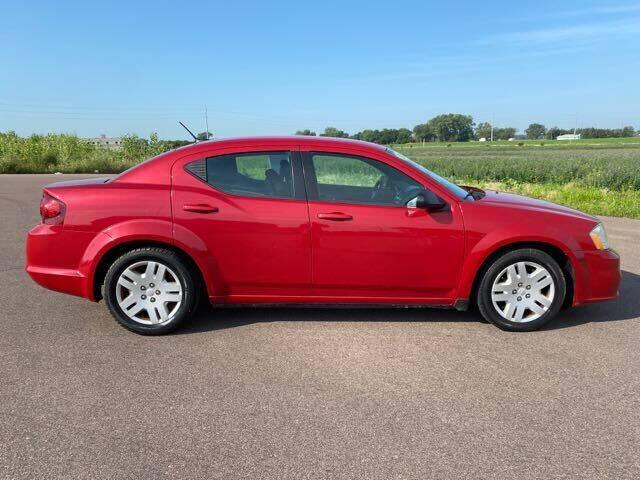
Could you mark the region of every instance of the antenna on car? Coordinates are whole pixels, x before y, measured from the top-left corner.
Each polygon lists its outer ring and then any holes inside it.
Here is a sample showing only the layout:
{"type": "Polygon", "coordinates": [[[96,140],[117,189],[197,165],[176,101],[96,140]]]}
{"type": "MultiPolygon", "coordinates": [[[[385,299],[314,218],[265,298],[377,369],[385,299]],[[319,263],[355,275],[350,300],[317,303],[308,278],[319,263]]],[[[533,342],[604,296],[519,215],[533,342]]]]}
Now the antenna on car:
{"type": "Polygon", "coordinates": [[[197,137],[193,134],[189,128],[184,125],[181,121],[177,122],[191,135],[196,143],[199,141],[197,137]]]}

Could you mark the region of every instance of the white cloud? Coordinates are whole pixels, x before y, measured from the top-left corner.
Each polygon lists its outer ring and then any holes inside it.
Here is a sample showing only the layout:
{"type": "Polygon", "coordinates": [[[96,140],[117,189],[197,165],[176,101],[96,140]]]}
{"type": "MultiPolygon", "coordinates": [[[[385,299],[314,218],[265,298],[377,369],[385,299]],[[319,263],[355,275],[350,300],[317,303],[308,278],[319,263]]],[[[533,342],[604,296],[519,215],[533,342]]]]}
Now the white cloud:
{"type": "Polygon", "coordinates": [[[604,23],[585,24],[569,26],[565,26],[500,34],[493,35],[486,37],[479,42],[484,45],[492,45],[506,43],[520,45],[536,46],[551,43],[555,43],[573,41],[591,41],[604,38],[609,38],[613,36],[632,35],[640,34],[640,17],[628,20],[603,22],[604,23]]]}
{"type": "Polygon", "coordinates": [[[550,14],[550,16],[563,17],[573,17],[593,15],[610,15],[640,12],[640,4],[627,4],[625,5],[619,5],[596,7],[571,10],[572,11],[560,11],[556,13],[550,14]]]}
{"type": "Polygon", "coordinates": [[[350,82],[382,82],[420,80],[426,80],[439,77],[450,77],[454,75],[470,74],[476,72],[485,72],[497,65],[507,65],[512,63],[549,57],[577,54],[586,50],[584,46],[570,46],[530,49],[503,55],[491,55],[445,56],[433,57],[429,62],[415,62],[395,64],[393,68],[387,66],[384,72],[372,73],[365,76],[354,77],[344,80],[350,82]]]}

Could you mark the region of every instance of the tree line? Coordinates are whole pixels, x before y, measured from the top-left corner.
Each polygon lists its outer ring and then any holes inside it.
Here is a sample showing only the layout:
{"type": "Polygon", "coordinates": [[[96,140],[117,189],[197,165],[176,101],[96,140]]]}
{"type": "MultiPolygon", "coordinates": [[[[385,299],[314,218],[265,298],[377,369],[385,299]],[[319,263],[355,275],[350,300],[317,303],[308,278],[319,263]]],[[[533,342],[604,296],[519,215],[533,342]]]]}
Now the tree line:
{"type": "Polygon", "coordinates": [[[630,126],[626,126],[620,129],[605,129],[592,127],[575,129],[562,129],[558,127],[552,127],[548,129],[543,124],[531,124],[525,131],[526,135],[528,139],[556,139],[559,135],[571,134],[575,133],[580,134],[582,138],[588,139],[599,138],[618,138],[633,137],[637,133],[634,128],[630,126]]]}
{"type": "MultiPolygon", "coordinates": [[[[496,127],[487,122],[475,123],[472,116],[459,114],[446,114],[436,116],[424,123],[417,125],[411,130],[404,128],[367,129],[351,135],[344,131],[334,127],[328,127],[318,136],[355,139],[382,144],[400,144],[414,142],[463,142],[482,139],[507,140],[517,137],[517,129],[513,127],[496,127]]],[[[533,123],[528,126],[523,135],[518,137],[534,140],[543,139],[555,140],[558,136],[575,132],[554,126],[549,128],[539,123],[533,123]]],[[[635,136],[636,132],[633,127],[628,126],[621,129],[609,129],[589,128],[577,129],[576,133],[581,134],[583,138],[618,138],[635,136]]],[[[307,129],[297,131],[295,135],[317,136],[316,132],[307,129]]]]}

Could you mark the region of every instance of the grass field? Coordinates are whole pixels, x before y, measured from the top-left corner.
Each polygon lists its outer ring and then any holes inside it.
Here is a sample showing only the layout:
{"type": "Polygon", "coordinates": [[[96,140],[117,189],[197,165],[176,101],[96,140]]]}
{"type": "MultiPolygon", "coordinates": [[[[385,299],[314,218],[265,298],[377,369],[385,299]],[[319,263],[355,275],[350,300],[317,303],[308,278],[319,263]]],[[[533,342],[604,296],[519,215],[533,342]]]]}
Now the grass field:
{"type": "MultiPolygon", "coordinates": [[[[567,142],[546,140],[542,141],[488,142],[405,144],[392,147],[437,173],[458,183],[519,193],[564,204],[593,214],[640,218],[640,137],[620,139],[593,139],[567,142]]],[[[0,173],[117,173],[167,149],[167,145],[154,137],[147,141],[134,137],[125,138],[123,150],[110,151],[89,145],[73,135],[51,135],[23,138],[11,133],[0,133],[0,173]]]]}
{"type": "Polygon", "coordinates": [[[594,214],[640,218],[640,138],[624,139],[597,139],[572,142],[538,141],[481,143],[477,142],[447,144],[429,143],[424,146],[416,144],[398,145],[394,148],[439,174],[458,183],[513,192],[561,203],[594,214]]]}

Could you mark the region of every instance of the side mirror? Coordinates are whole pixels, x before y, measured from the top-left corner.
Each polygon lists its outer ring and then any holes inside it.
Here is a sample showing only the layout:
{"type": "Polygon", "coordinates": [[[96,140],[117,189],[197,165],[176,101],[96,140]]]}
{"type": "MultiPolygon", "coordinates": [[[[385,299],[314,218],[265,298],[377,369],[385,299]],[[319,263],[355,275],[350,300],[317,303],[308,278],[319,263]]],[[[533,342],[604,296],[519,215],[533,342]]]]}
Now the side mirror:
{"type": "Polygon", "coordinates": [[[415,196],[406,203],[406,207],[410,209],[423,209],[430,212],[433,212],[441,210],[445,208],[446,204],[443,200],[431,192],[426,190],[415,196]]]}

